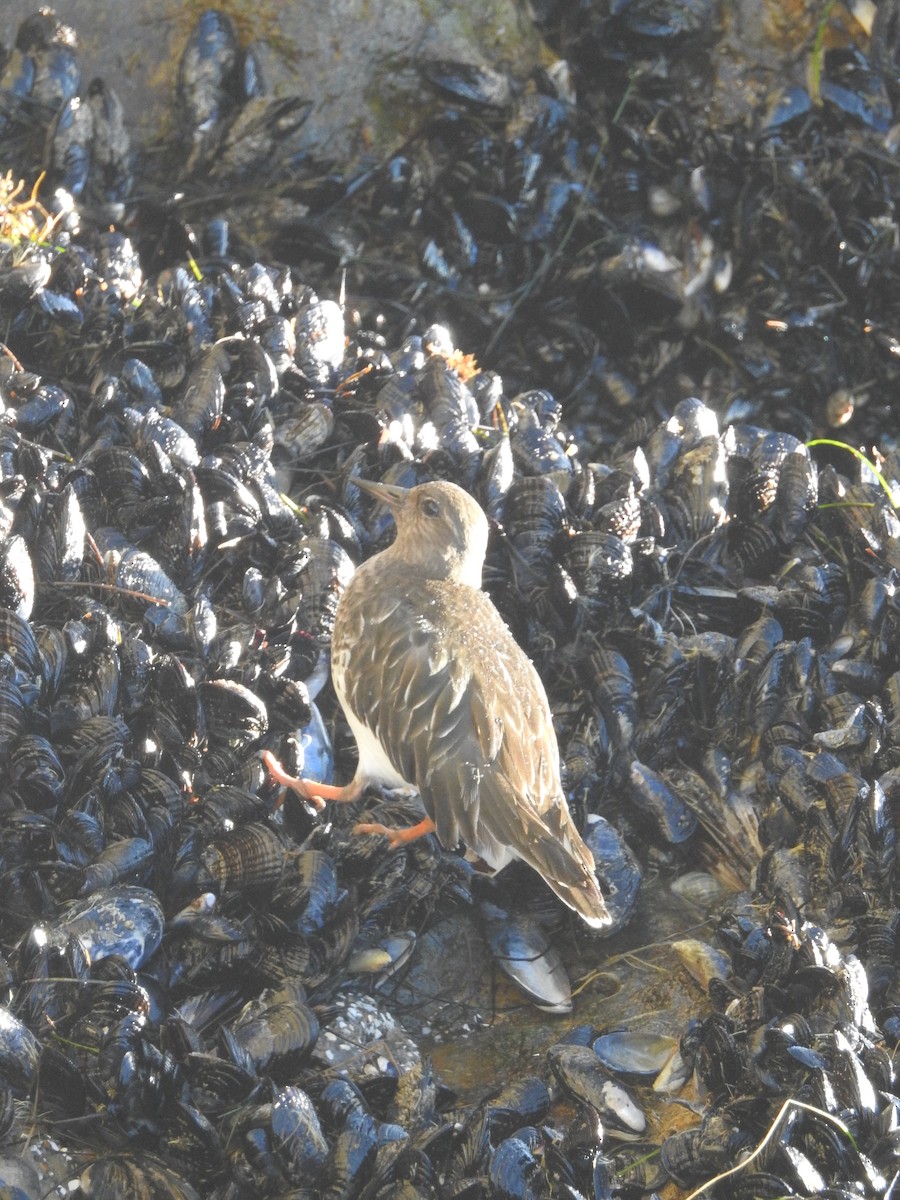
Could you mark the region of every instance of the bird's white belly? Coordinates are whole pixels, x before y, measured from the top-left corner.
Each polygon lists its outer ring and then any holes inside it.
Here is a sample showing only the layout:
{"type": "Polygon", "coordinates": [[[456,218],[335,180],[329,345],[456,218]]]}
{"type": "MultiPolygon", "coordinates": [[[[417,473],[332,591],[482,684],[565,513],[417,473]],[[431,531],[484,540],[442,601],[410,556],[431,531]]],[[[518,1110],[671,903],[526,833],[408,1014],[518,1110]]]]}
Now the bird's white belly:
{"type": "Polygon", "coordinates": [[[366,781],[390,788],[417,790],[415,783],[403,779],[393,767],[379,741],[368,727],[357,719],[352,712],[345,710],[346,717],[357,744],[359,759],[357,775],[366,781]]]}

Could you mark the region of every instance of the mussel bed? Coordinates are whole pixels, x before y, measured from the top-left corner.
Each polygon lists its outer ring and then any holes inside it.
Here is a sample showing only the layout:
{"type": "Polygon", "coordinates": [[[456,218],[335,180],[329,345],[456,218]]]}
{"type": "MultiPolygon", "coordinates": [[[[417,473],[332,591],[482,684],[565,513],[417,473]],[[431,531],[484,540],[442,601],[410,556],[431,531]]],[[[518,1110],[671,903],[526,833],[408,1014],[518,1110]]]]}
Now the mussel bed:
{"type": "MultiPolygon", "coordinates": [[[[900,1151],[897,833],[900,822],[900,456],[893,402],[900,366],[895,5],[884,0],[865,29],[838,5],[809,34],[810,76],[735,119],[710,103],[740,5],[635,1],[541,10],[557,65],[529,81],[454,62],[422,64],[443,102],[389,162],[326,163],[302,151],[303,97],[271,97],[225,13],[202,13],[179,63],[172,135],[159,146],[132,148],[115,96],[100,79],[81,84],[75,33],[42,8],[0,59],[0,572],[0,1183],[12,1195],[461,1200],[630,1197],[668,1188],[729,1197],[892,1195],[900,1151]],[[615,922],[606,938],[587,930],[524,868],[484,879],[429,837],[396,851],[351,831],[362,814],[281,797],[261,758],[269,750],[295,773],[344,781],[353,770],[351,741],[326,678],[336,602],[356,565],[391,538],[391,520],[358,489],[361,477],[402,484],[447,477],[474,492],[492,521],[485,585],[543,676],[554,708],[570,806],[592,849],[615,922]],[[511,1002],[540,1011],[545,1045],[530,1066],[510,1047],[500,1081],[451,1092],[431,1064],[472,1031],[504,1031],[511,1002]],[[629,960],[653,937],[666,946],[653,1003],[628,988],[629,960]],[[699,984],[689,1015],[671,997],[674,960],[699,984]],[[577,1018],[606,981],[615,994],[598,1024],[577,1018]],[[493,970],[518,989],[490,991],[493,970]]],[[[417,809],[408,796],[368,795],[364,819],[407,824],[417,809]]]]}

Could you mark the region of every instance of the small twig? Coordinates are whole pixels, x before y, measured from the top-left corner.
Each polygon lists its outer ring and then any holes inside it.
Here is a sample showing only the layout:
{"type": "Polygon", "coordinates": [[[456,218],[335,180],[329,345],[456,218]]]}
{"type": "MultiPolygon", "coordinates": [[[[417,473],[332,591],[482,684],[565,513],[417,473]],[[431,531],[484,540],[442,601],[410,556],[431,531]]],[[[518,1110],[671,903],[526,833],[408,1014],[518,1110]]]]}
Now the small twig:
{"type": "Polygon", "coordinates": [[[51,585],[55,588],[65,588],[90,590],[97,589],[132,599],[153,604],[162,607],[171,607],[171,601],[145,593],[124,588],[109,583],[84,581],[56,581],[51,585]]]}

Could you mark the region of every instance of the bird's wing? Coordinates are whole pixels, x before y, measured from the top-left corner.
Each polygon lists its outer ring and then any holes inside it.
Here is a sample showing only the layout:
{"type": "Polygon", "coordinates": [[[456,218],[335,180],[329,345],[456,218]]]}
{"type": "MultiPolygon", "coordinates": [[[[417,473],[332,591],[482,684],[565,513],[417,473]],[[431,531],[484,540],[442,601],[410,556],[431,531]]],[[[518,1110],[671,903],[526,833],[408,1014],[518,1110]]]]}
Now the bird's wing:
{"type": "Polygon", "coordinates": [[[594,859],[575,829],[560,786],[558,754],[547,698],[537,673],[484,593],[465,587],[466,625],[449,622],[442,608],[450,594],[447,584],[433,594],[425,582],[408,596],[385,589],[366,605],[365,628],[341,630],[347,669],[342,672],[344,699],[354,714],[374,732],[397,773],[416,785],[442,844],[452,849],[462,842],[492,866],[501,866],[513,855],[537,870],[564,901],[597,926],[609,923],[594,873],[594,859]]]}
{"type": "Polygon", "coordinates": [[[445,845],[455,846],[461,838],[474,849],[476,830],[484,819],[484,788],[492,776],[505,781],[518,798],[515,809],[538,820],[561,797],[557,751],[548,701],[537,673],[484,593],[461,585],[455,596],[449,584],[434,590],[425,582],[410,595],[386,589],[366,605],[365,628],[351,639],[344,691],[351,709],[377,735],[398,772],[418,786],[445,845]],[[447,619],[447,605],[466,614],[465,626],[447,619]]]}
{"type": "MultiPolygon", "coordinates": [[[[334,663],[339,672],[338,689],[347,708],[376,736],[397,773],[421,789],[433,751],[439,753],[442,733],[453,732],[457,723],[454,713],[462,703],[470,683],[460,663],[449,653],[433,622],[422,615],[421,603],[390,587],[368,594],[365,609],[341,613],[335,630],[334,663]]],[[[457,838],[443,842],[451,847],[458,842],[457,838]]],[[[428,808],[428,798],[423,791],[423,800],[428,808]]]]}
{"type": "MultiPolygon", "coordinates": [[[[537,723],[531,723],[520,716],[508,718],[493,758],[480,767],[461,754],[451,754],[433,765],[428,784],[430,795],[425,807],[433,808],[437,831],[445,845],[455,845],[458,837],[491,866],[502,866],[514,855],[538,872],[562,901],[578,912],[595,928],[607,926],[611,921],[596,879],[593,855],[577,833],[560,787],[555,763],[548,764],[546,739],[542,737],[540,721],[550,719],[544,702],[523,708],[537,723]]],[[[517,693],[510,693],[511,708],[520,714],[517,693]]],[[[475,740],[484,748],[488,731],[483,729],[475,740]]],[[[477,695],[477,675],[472,690],[477,695]]],[[[489,732],[496,738],[496,727],[489,732]]]]}

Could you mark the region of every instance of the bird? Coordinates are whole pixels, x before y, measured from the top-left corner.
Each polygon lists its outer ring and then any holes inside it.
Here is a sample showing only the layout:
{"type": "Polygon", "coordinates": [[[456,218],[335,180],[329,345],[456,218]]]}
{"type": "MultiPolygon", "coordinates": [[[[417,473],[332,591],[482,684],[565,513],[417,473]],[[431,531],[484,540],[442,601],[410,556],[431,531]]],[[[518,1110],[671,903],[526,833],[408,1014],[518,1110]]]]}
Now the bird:
{"type": "Polygon", "coordinates": [[[467,856],[495,873],[516,858],[533,867],[560,899],[597,930],[612,923],[598,884],[593,856],[576,830],[561,784],[558,746],[547,695],[539,674],[481,585],[489,532],[488,520],[477,501],[458,485],[440,479],[409,488],[359,479],[354,482],[390,509],[397,527],[394,542],[359,566],[340,597],[334,622],[331,656],[333,686],[358,747],[358,765],[351,783],[341,787],[293,777],[268,750],[263,756],[273,778],[321,808],[325,801],[349,802],[360,798],[369,785],[418,791],[426,816],[409,829],[361,822],[354,832],[384,836],[394,849],[432,831],[447,851],[463,845],[467,856]]]}

